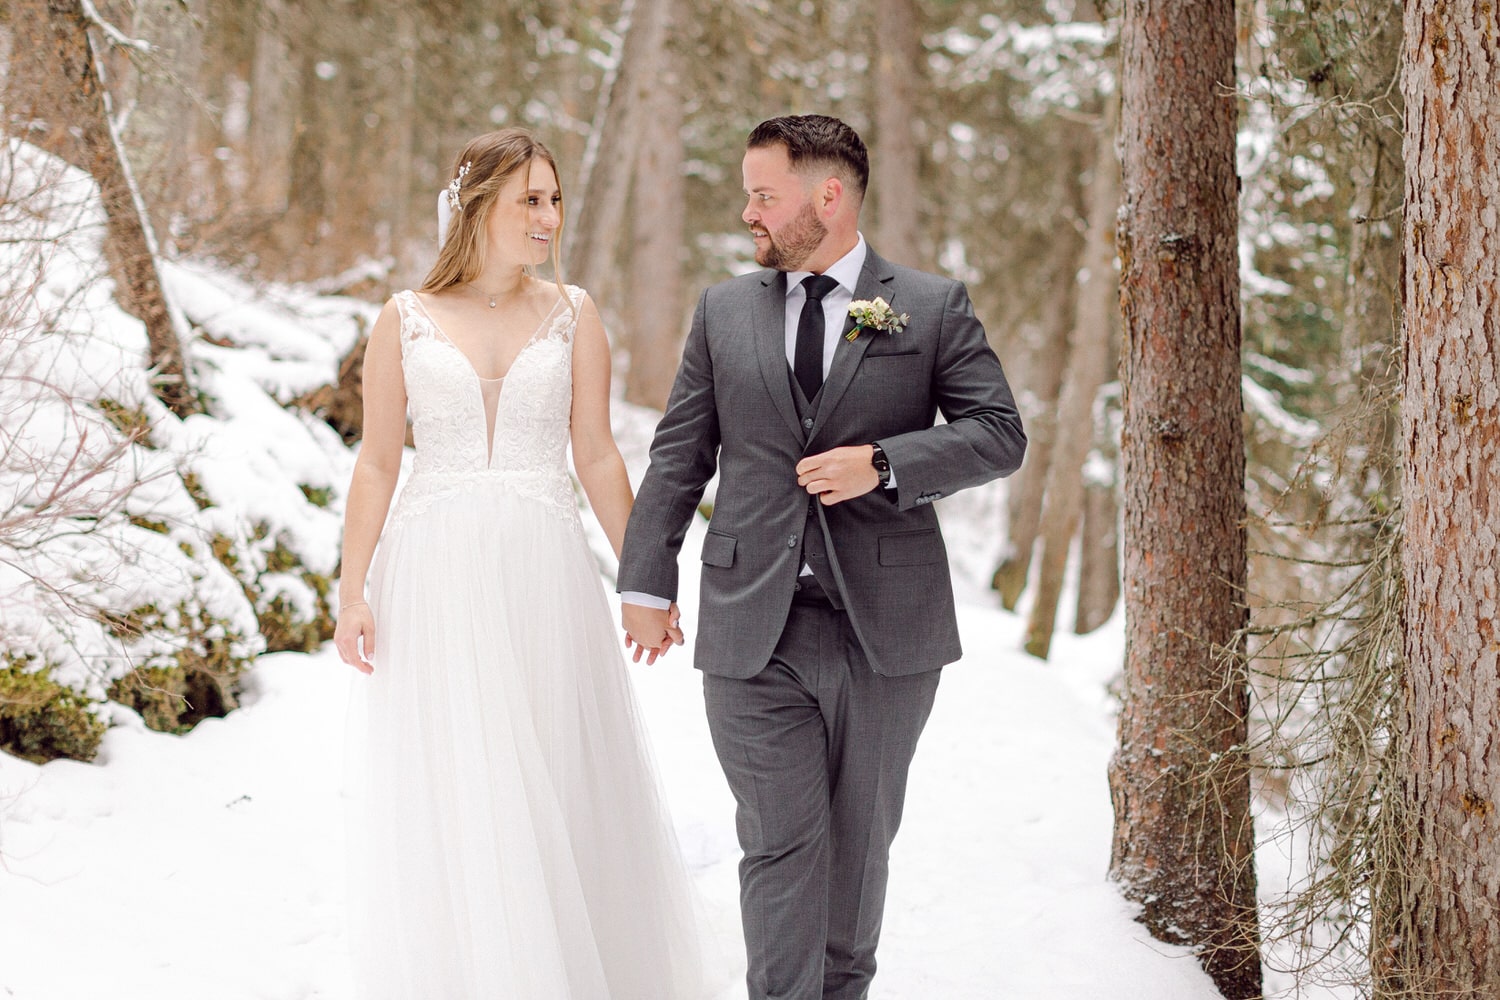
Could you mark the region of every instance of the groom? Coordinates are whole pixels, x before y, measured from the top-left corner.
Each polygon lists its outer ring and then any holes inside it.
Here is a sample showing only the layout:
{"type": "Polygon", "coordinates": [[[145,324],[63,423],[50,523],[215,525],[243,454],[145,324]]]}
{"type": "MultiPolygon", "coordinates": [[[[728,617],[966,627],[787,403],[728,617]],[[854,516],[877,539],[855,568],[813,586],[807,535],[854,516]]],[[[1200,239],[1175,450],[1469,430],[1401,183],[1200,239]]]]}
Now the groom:
{"type": "Polygon", "coordinates": [[[677,595],[677,554],[706,484],[718,468],[722,479],[702,553],[701,623],[696,649],[714,746],[737,802],[742,912],[751,1000],[851,1000],[868,995],[887,885],[888,852],[901,818],[908,768],[934,699],[941,667],[961,656],[945,549],[931,501],[1016,470],[1026,441],[1007,381],[960,282],[890,264],[868,247],[857,227],[869,171],[866,147],[855,132],[838,119],[808,114],[770,119],[751,132],[743,162],[747,223],[764,271],[723,282],[702,294],[627,530],[618,580],[627,635],[639,648],[659,652],[673,640],[669,604],[677,595]]]}

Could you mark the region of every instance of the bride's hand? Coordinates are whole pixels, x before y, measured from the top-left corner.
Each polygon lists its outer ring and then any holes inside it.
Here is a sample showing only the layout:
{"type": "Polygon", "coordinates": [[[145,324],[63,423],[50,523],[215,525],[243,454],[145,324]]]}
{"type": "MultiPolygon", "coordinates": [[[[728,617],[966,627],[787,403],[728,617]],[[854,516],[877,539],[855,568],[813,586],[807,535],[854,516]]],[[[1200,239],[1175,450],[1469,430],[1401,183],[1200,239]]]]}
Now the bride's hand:
{"type": "Polygon", "coordinates": [[[625,632],[625,649],[634,648],[633,662],[639,662],[644,654],[648,665],[653,664],[673,645],[680,644],[682,632],[677,626],[678,613],[675,603],[668,609],[657,609],[626,602],[622,604],[622,622],[625,632]]]}
{"type": "Polygon", "coordinates": [[[340,610],[334,638],[335,645],[343,661],[366,674],[372,674],[375,651],[375,628],[372,614],[367,603],[360,602],[345,607],[340,610]]]}

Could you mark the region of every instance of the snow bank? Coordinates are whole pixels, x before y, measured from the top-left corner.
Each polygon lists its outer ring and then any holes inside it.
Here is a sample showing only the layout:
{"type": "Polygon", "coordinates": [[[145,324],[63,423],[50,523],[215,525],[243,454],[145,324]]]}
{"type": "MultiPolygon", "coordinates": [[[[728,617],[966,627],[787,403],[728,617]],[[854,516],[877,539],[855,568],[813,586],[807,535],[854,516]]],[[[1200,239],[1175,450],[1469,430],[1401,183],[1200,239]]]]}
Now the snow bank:
{"type": "Polygon", "coordinates": [[[243,670],[268,647],[309,648],[331,631],[328,592],[337,565],[341,494],[353,460],[338,435],[322,422],[289,405],[299,395],[337,380],[338,365],[375,312],[366,304],[283,289],[265,293],[203,264],[163,265],[167,291],[191,321],[195,335],[186,352],[205,413],[180,420],[152,395],[145,328],[117,305],[104,250],[105,226],[96,187],[87,175],[19,141],[10,140],[0,157],[0,256],[0,530],[0,693],[0,745],[34,758],[91,757],[105,726],[140,712],[155,727],[177,730],[234,706],[243,670]]]}

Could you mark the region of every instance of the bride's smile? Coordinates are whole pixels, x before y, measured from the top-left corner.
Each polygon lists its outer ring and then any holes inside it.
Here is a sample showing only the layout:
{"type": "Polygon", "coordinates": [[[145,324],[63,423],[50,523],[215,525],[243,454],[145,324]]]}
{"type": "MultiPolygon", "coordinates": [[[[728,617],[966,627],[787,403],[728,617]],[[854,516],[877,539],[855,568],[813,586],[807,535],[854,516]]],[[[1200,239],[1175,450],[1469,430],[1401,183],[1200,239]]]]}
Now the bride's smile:
{"type": "Polygon", "coordinates": [[[534,159],[527,170],[517,172],[500,191],[487,222],[487,273],[492,266],[506,270],[545,263],[550,253],[554,237],[562,224],[562,198],[555,172],[550,164],[541,159],[534,159]]]}

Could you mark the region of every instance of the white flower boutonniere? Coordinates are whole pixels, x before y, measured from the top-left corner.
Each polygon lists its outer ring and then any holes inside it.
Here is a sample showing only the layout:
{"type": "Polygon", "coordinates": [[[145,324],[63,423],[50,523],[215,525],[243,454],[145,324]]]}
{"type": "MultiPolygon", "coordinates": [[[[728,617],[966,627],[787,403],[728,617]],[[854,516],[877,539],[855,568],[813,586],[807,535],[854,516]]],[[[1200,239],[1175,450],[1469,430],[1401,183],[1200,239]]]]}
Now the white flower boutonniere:
{"type": "Polygon", "coordinates": [[[845,336],[846,340],[853,342],[864,328],[892,334],[903,332],[910,318],[907,314],[896,314],[888,303],[880,296],[872,300],[857,300],[850,303],[848,314],[856,324],[845,336]]]}

